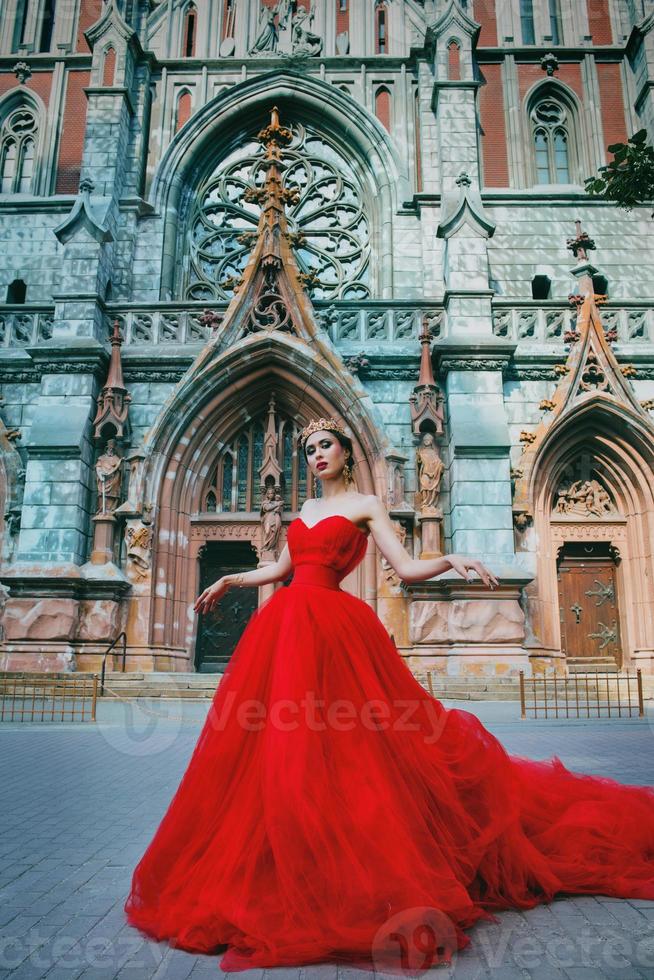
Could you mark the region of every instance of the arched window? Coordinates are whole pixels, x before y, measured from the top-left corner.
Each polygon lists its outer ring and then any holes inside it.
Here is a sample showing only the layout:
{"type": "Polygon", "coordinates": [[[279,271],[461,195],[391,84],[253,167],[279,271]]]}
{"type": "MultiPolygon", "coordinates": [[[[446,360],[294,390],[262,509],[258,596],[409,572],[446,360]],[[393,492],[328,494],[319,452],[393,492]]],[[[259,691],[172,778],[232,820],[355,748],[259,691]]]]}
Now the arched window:
{"type": "Polygon", "coordinates": [[[391,124],[391,95],[388,88],[382,86],[377,91],[375,95],[375,114],[384,127],[390,132],[391,124]]]}
{"type": "Polygon", "coordinates": [[[182,53],[184,57],[194,57],[195,53],[196,28],[197,24],[197,15],[195,6],[191,3],[187,8],[184,16],[183,29],[183,46],[182,53]]]}
{"type": "Polygon", "coordinates": [[[116,57],[116,52],[113,46],[109,46],[104,54],[103,73],[103,77],[102,86],[113,86],[115,77],[116,57]]]}
{"type": "Polygon", "coordinates": [[[535,158],[536,183],[543,184],[570,183],[569,128],[568,114],[564,105],[550,97],[539,100],[531,111],[532,134],[535,158]]]}
{"type": "Polygon", "coordinates": [[[0,184],[1,192],[6,194],[17,193],[29,193],[33,191],[33,181],[38,133],[38,124],[34,113],[27,107],[21,106],[11,111],[4,121],[0,133],[0,184]]]}
{"type": "Polygon", "coordinates": [[[177,101],[175,120],[175,132],[177,132],[187,121],[190,118],[192,105],[191,102],[191,95],[188,90],[184,90],[179,95],[177,101]]]}
{"type": "Polygon", "coordinates": [[[449,80],[460,80],[460,47],[458,43],[454,38],[448,43],[448,76],[449,80]]]}
{"type": "Polygon", "coordinates": [[[388,53],[387,20],[387,11],[384,3],[378,5],[375,16],[376,18],[375,30],[376,54],[384,54],[388,53]]]}
{"type": "MultiPolygon", "coordinates": [[[[260,511],[262,499],[259,471],[263,463],[265,434],[268,415],[266,411],[258,418],[250,422],[222,449],[209,473],[202,495],[202,511],[211,513],[260,511]]],[[[297,510],[307,495],[314,495],[315,491],[299,441],[302,426],[294,420],[279,413],[276,419],[276,443],[278,447],[277,461],[281,469],[282,496],[285,510],[297,510]]]]}

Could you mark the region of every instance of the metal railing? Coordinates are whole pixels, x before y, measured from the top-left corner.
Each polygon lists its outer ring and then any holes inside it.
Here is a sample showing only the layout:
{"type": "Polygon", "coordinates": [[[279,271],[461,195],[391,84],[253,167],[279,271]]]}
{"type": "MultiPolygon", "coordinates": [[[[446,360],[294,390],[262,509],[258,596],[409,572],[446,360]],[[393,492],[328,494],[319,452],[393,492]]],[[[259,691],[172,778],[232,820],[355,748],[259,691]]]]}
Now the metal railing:
{"type": "MultiPolygon", "coordinates": [[[[101,669],[100,688],[99,695],[104,697],[105,687],[106,661],[107,657],[120,641],[122,649],[121,672],[125,673],[127,646],[127,638],[126,633],[122,630],[109,645],[104,654],[101,669]]],[[[145,652],[141,653],[135,652],[130,652],[130,658],[145,657],[151,658],[153,656],[151,652],[145,652]]],[[[169,659],[177,659],[186,660],[186,655],[184,654],[165,653],[165,656],[169,659]]]]}
{"type": "Polygon", "coordinates": [[[0,675],[0,721],[96,721],[97,674],[71,672],[67,673],[20,672],[2,671],[0,675]]]}
{"type": "Polygon", "coordinates": [[[519,673],[520,688],[521,718],[525,719],[529,710],[531,718],[630,717],[644,715],[643,691],[641,670],[637,669],[636,674],[612,672],[594,672],[563,674],[542,674],[525,677],[523,670],[519,673]]]}
{"type": "Polygon", "coordinates": [[[110,644],[104,653],[101,668],[100,696],[104,695],[105,684],[106,662],[107,657],[117,645],[122,640],[122,660],[121,671],[125,672],[126,657],[127,641],[127,637],[125,631],[121,631],[110,644]]]}

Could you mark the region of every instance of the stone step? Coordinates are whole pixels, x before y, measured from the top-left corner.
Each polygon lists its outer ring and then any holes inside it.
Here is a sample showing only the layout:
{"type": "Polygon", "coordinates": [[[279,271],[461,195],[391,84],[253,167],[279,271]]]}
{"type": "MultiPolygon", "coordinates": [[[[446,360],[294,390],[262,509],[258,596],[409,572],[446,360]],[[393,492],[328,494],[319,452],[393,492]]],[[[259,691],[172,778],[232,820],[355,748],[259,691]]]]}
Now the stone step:
{"type": "Polygon", "coordinates": [[[569,673],[601,672],[610,673],[619,673],[620,669],[618,665],[613,658],[567,658],[567,665],[569,673]]]}

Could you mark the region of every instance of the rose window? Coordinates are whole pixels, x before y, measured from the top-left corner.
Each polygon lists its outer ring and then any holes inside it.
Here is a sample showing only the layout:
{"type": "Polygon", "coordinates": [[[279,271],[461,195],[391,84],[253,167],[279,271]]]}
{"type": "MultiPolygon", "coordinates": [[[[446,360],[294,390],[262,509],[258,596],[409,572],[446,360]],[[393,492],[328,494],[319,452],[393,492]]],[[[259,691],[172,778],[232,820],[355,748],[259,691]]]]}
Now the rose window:
{"type": "MultiPolygon", "coordinates": [[[[300,125],[292,127],[294,140],[282,153],[284,187],[298,190],[297,203],[285,207],[295,257],[312,299],[361,299],[369,296],[369,222],[360,185],[352,169],[331,144],[308,129],[300,125]]],[[[227,157],[204,183],[195,199],[190,222],[190,244],[185,295],[188,299],[205,301],[230,300],[256,242],[260,205],[244,200],[246,190],[264,186],[263,146],[252,140],[227,157]]]]}

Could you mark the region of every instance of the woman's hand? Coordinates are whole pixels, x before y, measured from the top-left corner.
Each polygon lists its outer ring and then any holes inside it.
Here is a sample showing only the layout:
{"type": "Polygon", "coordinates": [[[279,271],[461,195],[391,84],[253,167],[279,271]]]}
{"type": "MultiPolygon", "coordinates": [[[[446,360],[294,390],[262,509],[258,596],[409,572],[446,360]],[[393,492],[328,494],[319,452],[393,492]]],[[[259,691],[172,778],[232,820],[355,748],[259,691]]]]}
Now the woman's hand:
{"type": "Polygon", "coordinates": [[[492,589],[499,584],[497,578],[485,567],[481,561],[469,559],[456,554],[450,554],[445,556],[453,569],[469,582],[473,581],[472,571],[476,571],[484,584],[492,589]]]}
{"type": "Polygon", "coordinates": [[[229,585],[224,576],[203,591],[195,602],[194,609],[195,613],[205,613],[211,611],[216,605],[221,597],[229,589],[229,585]]]}

